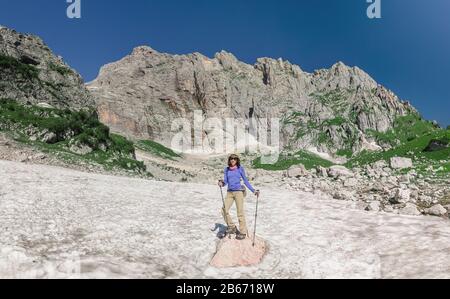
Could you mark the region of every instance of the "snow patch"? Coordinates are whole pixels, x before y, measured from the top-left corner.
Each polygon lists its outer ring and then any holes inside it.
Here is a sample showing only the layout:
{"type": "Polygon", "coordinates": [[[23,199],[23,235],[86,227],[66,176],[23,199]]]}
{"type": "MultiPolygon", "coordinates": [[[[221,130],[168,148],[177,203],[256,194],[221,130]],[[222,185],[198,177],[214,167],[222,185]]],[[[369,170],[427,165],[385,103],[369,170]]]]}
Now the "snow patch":
{"type": "MultiPolygon", "coordinates": [[[[291,278],[450,278],[448,251],[450,240],[447,220],[434,217],[414,217],[375,212],[369,213],[357,208],[357,203],[329,200],[318,194],[290,191],[283,188],[262,188],[258,213],[258,233],[270,247],[260,264],[245,267],[229,268],[214,268],[210,263],[217,249],[217,235],[210,230],[217,223],[222,223],[220,191],[215,184],[207,185],[174,183],[92,174],[54,167],[0,161],[0,263],[0,277],[7,278],[45,277],[116,278],[252,278],[256,279],[291,278]]],[[[248,227],[253,227],[256,199],[250,196],[244,202],[248,227]]],[[[236,215],[234,207],[230,214],[236,215]]]]}

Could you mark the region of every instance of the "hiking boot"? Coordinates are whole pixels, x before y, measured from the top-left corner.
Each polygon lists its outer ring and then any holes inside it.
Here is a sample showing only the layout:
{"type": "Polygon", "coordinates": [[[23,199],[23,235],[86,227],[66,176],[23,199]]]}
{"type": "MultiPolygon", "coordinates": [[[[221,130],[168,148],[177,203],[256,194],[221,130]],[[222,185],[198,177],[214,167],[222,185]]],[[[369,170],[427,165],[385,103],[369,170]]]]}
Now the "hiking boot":
{"type": "Polygon", "coordinates": [[[236,234],[237,232],[237,228],[235,227],[228,227],[226,233],[228,235],[236,234]]]}
{"type": "Polygon", "coordinates": [[[245,234],[240,233],[236,235],[236,239],[238,240],[242,240],[246,239],[247,235],[246,237],[246,234],[245,234]]]}

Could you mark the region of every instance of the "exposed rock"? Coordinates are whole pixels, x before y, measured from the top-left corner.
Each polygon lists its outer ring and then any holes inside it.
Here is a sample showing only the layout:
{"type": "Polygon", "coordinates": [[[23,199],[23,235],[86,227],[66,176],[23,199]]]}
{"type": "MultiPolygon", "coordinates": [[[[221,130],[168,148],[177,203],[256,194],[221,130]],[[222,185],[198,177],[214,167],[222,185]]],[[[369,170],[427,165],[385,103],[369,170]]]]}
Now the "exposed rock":
{"type": "Polygon", "coordinates": [[[406,175],[402,175],[398,177],[399,184],[400,183],[410,183],[410,177],[407,173],[406,175]]]}
{"type": "Polygon", "coordinates": [[[317,189],[319,189],[325,192],[329,192],[334,189],[332,188],[334,187],[330,186],[330,184],[326,181],[320,181],[317,187],[317,189]]]}
{"type": "Polygon", "coordinates": [[[18,161],[24,163],[28,161],[28,156],[24,155],[20,155],[18,158],[18,161]]]}
{"type": "Polygon", "coordinates": [[[321,177],[328,177],[328,174],[327,169],[321,166],[318,166],[317,169],[317,174],[321,177]]]}
{"type": "Polygon", "coordinates": [[[372,164],[373,169],[376,169],[381,170],[388,166],[388,165],[385,160],[380,160],[372,164]]]}
{"type": "Polygon", "coordinates": [[[48,133],[44,133],[42,138],[41,139],[41,140],[43,143],[52,144],[56,143],[58,140],[58,138],[56,134],[52,132],[46,132],[48,133]]]}
{"type": "Polygon", "coordinates": [[[401,203],[405,203],[409,202],[411,198],[410,199],[411,191],[408,189],[404,189],[400,188],[396,190],[396,192],[395,196],[391,201],[392,203],[397,204],[401,203]]]}
{"type": "Polygon", "coordinates": [[[0,28],[0,54],[17,64],[21,64],[21,68],[11,67],[15,64],[10,64],[6,63],[0,66],[1,80],[0,78],[1,92],[1,97],[15,99],[23,103],[29,103],[42,105],[47,104],[53,107],[62,108],[79,109],[95,105],[93,98],[86,88],[80,75],[73,70],[59,57],[55,56],[42,39],[36,36],[25,34],[21,34],[13,30],[5,28],[0,28]]]}
{"type": "Polygon", "coordinates": [[[291,178],[297,178],[305,175],[308,173],[305,167],[301,164],[300,165],[296,165],[291,167],[287,170],[287,176],[291,178]]]}
{"type": "Polygon", "coordinates": [[[343,200],[355,200],[355,196],[354,192],[344,190],[334,191],[333,197],[334,199],[343,200]]]}
{"type": "Polygon", "coordinates": [[[358,185],[358,180],[354,178],[350,178],[345,180],[344,181],[344,187],[354,187],[358,185]]]}
{"type": "Polygon", "coordinates": [[[398,181],[397,177],[393,176],[389,176],[385,178],[383,178],[383,183],[388,184],[391,186],[397,186],[399,182],[398,181]]]}
{"type": "Polygon", "coordinates": [[[412,203],[407,203],[404,208],[399,209],[399,214],[404,215],[417,216],[421,215],[421,214],[416,205],[412,203]]]}
{"type": "MultiPolygon", "coordinates": [[[[194,111],[200,111],[205,118],[232,118],[242,120],[252,119],[263,125],[268,125],[272,118],[289,119],[293,121],[284,123],[281,129],[281,148],[289,145],[293,148],[306,149],[315,146],[321,152],[333,154],[339,149],[346,149],[348,145],[347,139],[355,140],[354,150],[358,151],[367,145],[368,139],[364,136],[367,129],[385,131],[392,128],[394,119],[398,116],[407,114],[415,109],[400,101],[393,93],[376,83],[368,74],[356,67],[350,67],[338,62],[332,68],[311,73],[305,72],[299,67],[281,59],[260,58],[255,65],[249,65],[239,61],[231,54],[224,51],[217,53],[213,59],[197,53],[185,55],[172,55],[158,52],[149,47],[138,47],[129,55],[118,61],[102,67],[97,78],[87,86],[95,94],[101,120],[115,131],[138,138],[150,138],[170,147],[174,134],[170,125],[175,119],[184,118],[193,119],[194,111]],[[339,107],[346,111],[338,111],[334,98],[342,100],[339,107]],[[317,124],[317,127],[298,127],[308,123],[317,124]],[[297,137],[300,130],[305,132],[304,136],[297,137]],[[326,138],[329,143],[319,141],[326,138]],[[344,122],[339,118],[344,115],[344,122]]],[[[204,145],[211,145],[215,135],[205,128],[203,136],[204,145]]],[[[227,127],[225,134],[229,136],[232,130],[227,127]]],[[[185,133],[187,140],[191,140],[191,133],[185,133]]],[[[372,148],[378,148],[374,143],[372,148]]]]}
{"type": "Polygon", "coordinates": [[[409,158],[398,157],[394,157],[390,159],[390,164],[391,168],[396,169],[402,169],[414,167],[411,159],[409,158]]]}
{"type": "Polygon", "coordinates": [[[433,200],[433,198],[429,196],[425,195],[420,195],[418,199],[419,201],[424,203],[428,205],[432,204],[433,200]]]}
{"type": "Polygon", "coordinates": [[[424,213],[428,215],[438,216],[442,216],[446,214],[447,212],[447,211],[442,205],[438,204],[430,208],[424,210],[424,213]]]}
{"type": "Polygon", "coordinates": [[[72,152],[81,155],[85,155],[90,153],[94,150],[92,148],[86,145],[80,144],[76,145],[71,145],[69,149],[72,152]]]}
{"type": "Polygon", "coordinates": [[[253,247],[251,237],[241,241],[234,239],[224,238],[219,243],[217,247],[217,251],[210,263],[211,266],[218,268],[245,267],[259,264],[266,253],[267,247],[265,241],[259,238],[256,239],[255,246],[253,247]]]}
{"type": "MultiPolygon", "coordinates": [[[[278,171],[268,171],[260,169],[257,170],[252,171],[253,174],[254,172],[254,178],[252,178],[260,183],[273,183],[274,181],[278,181],[282,179],[283,173],[284,172],[278,171]]],[[[222,175],[222,174],[223,173],[219,174],[222,175]]]]}
{"type": "Polygon", "coordinates": [[[354,175],[350,170],[343,166],[337,165],[335,166],[333,166],[328,169],[328,174],[330,177],[337,178],[341,178],[351,177],[354,175]]]}
{"type": "Polygon", "coordinates": [[[410,199],[415,202],[417,201],[419,197],[419,193],[418,190],[416,190],[410,187],[411,191],[410,195],[410,199]]]}
{"type": "Polygon", "coordinates": [[[52,109],[55,108],[51,105],[47,103],[39,103],[35,106],[42,108],[52,109]]]}
{"type": "Polygon", "coordinates": [[[377,201],[373,201],[371,202],[370,202],[368,206],[366,208],[367,211],[380,211],[381,205],[381,203],[377,201]]]}
{"type": "Polygon", "coordinates": [[[47,158],[47,155],[46,155],[42,153],[38,153],[40,154],[36,154],[33,158],[33,159],[38,160],[43,160],[47,158]]]}

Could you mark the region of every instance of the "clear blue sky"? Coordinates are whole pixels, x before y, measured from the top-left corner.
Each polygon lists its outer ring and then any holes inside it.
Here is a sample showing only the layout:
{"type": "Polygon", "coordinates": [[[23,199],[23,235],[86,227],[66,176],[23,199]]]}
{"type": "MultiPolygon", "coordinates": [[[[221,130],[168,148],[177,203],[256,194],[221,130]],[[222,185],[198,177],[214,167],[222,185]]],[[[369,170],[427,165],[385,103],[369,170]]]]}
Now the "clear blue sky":
{"type": "Polygon", "coordinates": [[[138,45],[148,45],[159,51],[179,54],[199,52],[211,57],[217,52],[223,49],[233,53],[241,60],[253,64],[258,57],[283,57],[307,71],[327,67],[340,60],[349,65],[357,65],[366,71],[380,83],[391,89],[403,99],[410,100],[428,120],[438,120],[444,127],[450,124],[450,0],[382,0],[382,20],[371,20],[366,17],[367,0],[279,0],[275,1],[253,0],[147,0],[120,1],[116,0],[82,0],[82,20],[71,20],[66,17],[66,0],[0,0],[0,24],[25,32],[39,34],[52,49],[83,75],[86,81],[94,79],[103,64],[120,59],[138,45]]]}

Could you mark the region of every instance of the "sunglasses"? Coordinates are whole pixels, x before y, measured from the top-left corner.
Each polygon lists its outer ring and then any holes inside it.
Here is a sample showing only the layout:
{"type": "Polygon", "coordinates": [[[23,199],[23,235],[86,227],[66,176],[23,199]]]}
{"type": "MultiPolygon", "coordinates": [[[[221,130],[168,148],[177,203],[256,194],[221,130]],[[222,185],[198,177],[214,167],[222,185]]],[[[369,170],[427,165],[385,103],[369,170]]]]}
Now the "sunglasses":
{"type": "Polygon", "coordinates": [[[230,158],[230,161],[234,160],[237,161],[239,159],[235,158],[230,158]]]}

